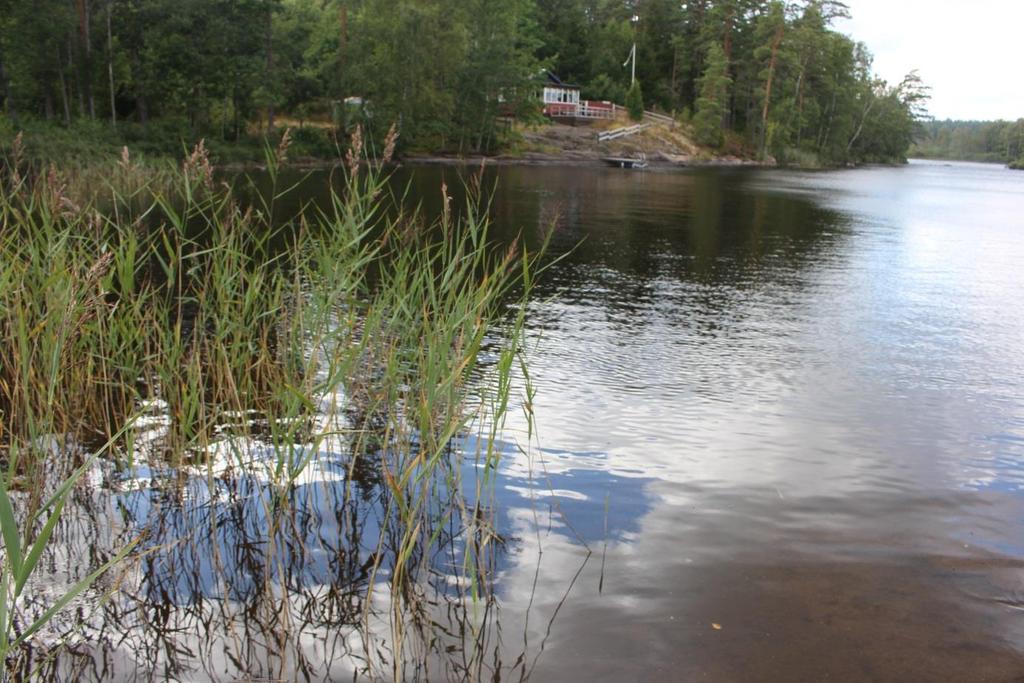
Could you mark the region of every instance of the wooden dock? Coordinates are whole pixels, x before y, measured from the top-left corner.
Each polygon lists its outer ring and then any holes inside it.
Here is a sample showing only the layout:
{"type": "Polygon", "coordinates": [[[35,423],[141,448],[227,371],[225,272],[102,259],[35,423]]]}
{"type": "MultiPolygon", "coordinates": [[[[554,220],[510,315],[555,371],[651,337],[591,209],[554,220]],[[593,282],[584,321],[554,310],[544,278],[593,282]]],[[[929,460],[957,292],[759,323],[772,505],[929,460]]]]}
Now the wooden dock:
{"type": "Polygon", "coordinates": [[[603,157],[602,161],[611,166],[624,169],[638,169],[636,170],[647,168],[648,164],[646,158],[603,157]]]}

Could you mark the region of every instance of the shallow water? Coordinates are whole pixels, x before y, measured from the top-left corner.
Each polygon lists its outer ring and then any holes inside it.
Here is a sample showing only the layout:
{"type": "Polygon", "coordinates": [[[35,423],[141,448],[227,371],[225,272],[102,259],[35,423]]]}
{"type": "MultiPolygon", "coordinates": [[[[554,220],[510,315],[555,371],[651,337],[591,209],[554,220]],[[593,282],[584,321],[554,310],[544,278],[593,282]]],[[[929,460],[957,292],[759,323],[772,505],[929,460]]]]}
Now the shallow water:
{"type": "MultiPolygon", "coordinates": [[[[987,165],[914,163],[909,166],[815,173],[721,170],[638,172],[605,169],[508,167],[488,172],[496,231],[508,241],[521,231],[534,245],[554,228],[552,253],[572,252],[547,272],[530,308],[529,354],[538,434],[531,443],[525,419],[512,415],[502,444],[506,455],[491,506],[505,545],[494,557],[495,599],[485,605],[463,604],[445,585],[459,559],[459,531],[435,560],[437,594],[425,603],[443,633],[407,677],[581,680],[1017,680],[1024,669],[1024,175],[987,165]]],[[[292,496],[290,522],[267,536],[267,482],[194,478],[175,486],[109,487],[120,527],[150,530],[148,558],[123,583],[129,598],[109,602],[99,623],[81,633],[78,657],[51,669],[56,677],[133,680],[334,680],[360,673],[361,593],[374,579],[365,572],[381,515],[374,472],[356,472],[358,496],[347,495],[344,454],[323,452],[292,496]]],[[[441,180],[458,195],[461,170],[423,167],[403,170],[395,180],[429,213],[439,210],[441,180]]],[[[65,533],[92,548],[114,546],[105,523],[67,523],[65,533]]],[[[174,474],[140,471],[133,481],[176,479],[174,474]]],[[[324,179],[307,180],[308,197],[316,199],[324,179]]]]}

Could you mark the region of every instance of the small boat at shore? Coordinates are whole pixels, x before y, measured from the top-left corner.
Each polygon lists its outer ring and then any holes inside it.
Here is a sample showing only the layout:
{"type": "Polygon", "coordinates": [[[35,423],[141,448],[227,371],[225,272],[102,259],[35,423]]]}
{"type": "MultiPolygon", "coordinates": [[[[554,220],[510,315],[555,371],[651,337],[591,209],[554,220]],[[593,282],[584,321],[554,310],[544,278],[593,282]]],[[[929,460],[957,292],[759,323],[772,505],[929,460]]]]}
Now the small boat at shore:
{"type": "Polygon", "coordinates": [[[646,158],[605,157],[601,159],[607,164],[614,167],[626,169],[644,169],[648,167],[648,163],[646,158]]]}

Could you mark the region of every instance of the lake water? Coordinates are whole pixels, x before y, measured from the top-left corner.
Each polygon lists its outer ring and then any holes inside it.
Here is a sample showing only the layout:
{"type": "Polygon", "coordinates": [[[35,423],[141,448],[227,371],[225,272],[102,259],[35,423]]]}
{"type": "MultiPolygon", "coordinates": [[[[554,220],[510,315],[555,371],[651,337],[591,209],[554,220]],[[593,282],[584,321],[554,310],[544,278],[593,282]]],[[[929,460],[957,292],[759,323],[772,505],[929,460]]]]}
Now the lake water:
{"type": "MultiPolygon", "coordinates": [[[[522,597],[539,564],[540,588],[532,609],[551,615],[580,567],[582,554],[571,525],[594,551],[557,616],[536,671],[539,680],[1010,680],[1024,673],[1024,175],[985,165],[914,163],[907,167],[808,173],[770,171],[663,173],[510,169],[502,171],[495,206],[502,223],[540,228],[557,215],[557,248],[583,242],[545,281],[547,300],[534,304],[532,369],[543,454],[536,494],[554,502],[556,528],[523,543],[505,580],[506,611],[522,610],[522,597]]],[[[525,477],[521,463],[511,461],[508,470],[525,477]]]]}
{"type": "MultiPolygon", "coordinates": [[[[448,631],[474,632],[475,654],[424,664],[436,679],[819,681],[1018,680],[1024,675],[1024,176],[992,165],[913,163],[905,167],[807,173],[783,170],[622,171],[617,169],[506,167],[488,171],[496,231],[537,243],[553,228],[552,254],[572,252],[546,273],[529,310],[529,362],[538,432],[531,441],[517,412],[509,423],[492,509],[505,544],[495,561],[495,599],[484,615],[472,606],[455,618],[442,601],[435,605],[448,631]]],[[[87,633],[95,653],[75,674],[93,679],[355,679],[351,586],[364,580],[358,554],[331,561],[330,553],[297,553],[295,598],[247,608],[276,593],[259,577],[259,506],[218,506],[200,491],[161,503],[158,539],[170,547],[212,516],[224,514],[211,545],[227,558],[214,568],[204,551],[162,554],[139,571],[133,610],[109,607],[107,626],[87,633]],[[306,636],[275,641],[284,611],[306,636]]],[[[338,500],[322,493],[297,506],[318,514],[301,516],[302,536],[340,557],[338,500]]],[[[462,171],[435,167],[405,169],[396,178],[429,213],[438,207],[442,179],[457,189],[462,171]]],[[[153,491],[125,494],[118,503],[126,518],[150,526],[157,505],[153,491]]]]}

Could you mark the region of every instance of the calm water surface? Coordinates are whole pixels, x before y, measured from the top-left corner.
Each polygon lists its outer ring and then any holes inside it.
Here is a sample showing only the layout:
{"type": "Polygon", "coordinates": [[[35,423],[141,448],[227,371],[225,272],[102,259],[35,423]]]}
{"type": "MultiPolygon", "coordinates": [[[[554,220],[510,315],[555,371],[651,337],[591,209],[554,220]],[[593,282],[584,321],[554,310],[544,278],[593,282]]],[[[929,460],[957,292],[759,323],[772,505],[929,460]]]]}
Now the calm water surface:
{"type": "MultiPolygon", "coordinates": [[[[494,209],[502,224],[542,228],[555,216],[558,248],[583,243],[550,274],[532,312],[532,369],[543,453],[531,465],[538,480],[531,493],[550,502],[554,527],[533,535],[529,516],[506,499],[508,523],[521,539],[503,581],[505,613],[522,611],[539,565],[539,594],[532,597],[532,611],[552,615],[571,583],[534,674],[541,680],[1021,680],[1024,670],[1024,175],[985,165],[914,163],[909,166],[822,173],[759,172],[632,173],[531,168],[502,170],[494,209]],[[594,551],[580,573],[584,543],[594,551]]],[[[509,458],[508,475],[526,478],[524,459],[509,458]]],[[[539,619],[527,627],[540,639],[548,625],[539,619]]]]}
{"type": "MultiPolygon", "coordinates": [[[[487,623],[486,658],[474,676],[540,680],[879,681],[1024,680],[1024,175],[986,165],[915,163],[907,167],[816,173],[716,170],[663,173],[594,169],[509,167],[490,172],[496,228],[504,240],[522,231],[534,243],[555,226],[553,253],[572,252],[548,271],[530,309],[529,353],[539,433],[531,443],[524,418],[511,418],[493,509],[506,545],[497,560],[497,604],[488,614],[446,612],[452,631],[487,623]]],[[[151,529],[155,553],[126,583],[138,588],[85,637],[106,655],[62,669],[82,679],[207,680],[328,680],[356,677],[346,653],[360,619],[356,588],[368,582],[359,538],[338,538],[343,527],[374,538],[373,476],[365,475],[356,510],[342,492],[346,466],[325,454],[311,467],[306,495],[296,495],[292,545],[268,581],[260,482],[236,481],[228,504],[202,478],[173,497],[153,486],[118,495],[116,508],[129,525],[151,529]],[[287,584],[291,597],[274,597],[277,583],[287,584]],[[298,626],[299,637],[271,636],[298,626]]],[[[460,170],[416,167],[398,174],[427,212],[437,211],[441,181],[457,189],[460,170]]],[[[88,513],[77,527],[82,538],[103,537],[105,526],[88,513]]],[[[415,671],[454,680],[467,672],[449,663],[415,671]]],[[[308,194],[315,198],[324,179],[312,178],[308,194]]]]}

